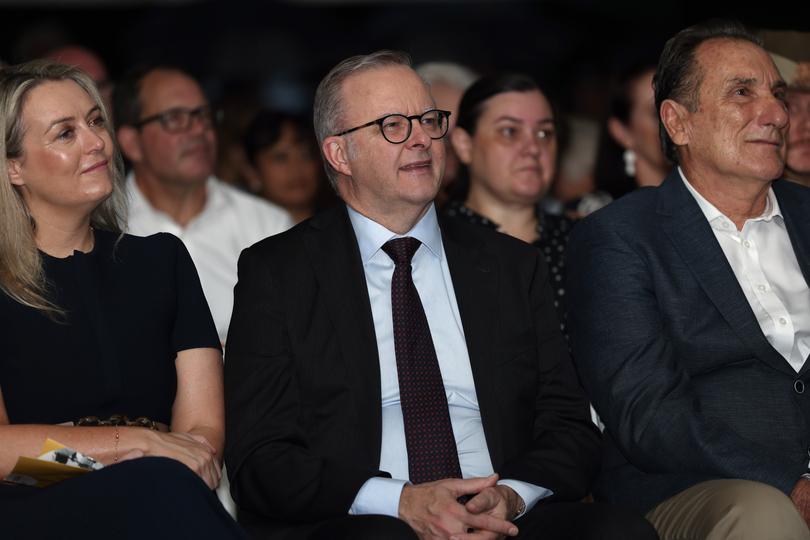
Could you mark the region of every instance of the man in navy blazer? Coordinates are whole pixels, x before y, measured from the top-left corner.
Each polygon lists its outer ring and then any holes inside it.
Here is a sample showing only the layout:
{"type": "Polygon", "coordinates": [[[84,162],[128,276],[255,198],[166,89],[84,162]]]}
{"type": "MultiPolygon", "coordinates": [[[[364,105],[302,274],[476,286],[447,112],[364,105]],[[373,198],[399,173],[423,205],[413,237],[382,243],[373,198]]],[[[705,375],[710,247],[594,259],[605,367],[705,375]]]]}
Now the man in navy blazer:
{"type": "Polygon", "coordinates": [[[569,246],[572,341],[575,361],[582,381],[606,427],[606,447],[596,497],[642,509],[663,538],[808,538],[810,480],[806,479],[810,446],[810,296],[810,189],[777,179],[783,172],[788,116],[784,101],[785,83],[758,40],[736,24],[716,21],[683,30],[666,44],[654,81],[664,149],[677,166],[660,187],[640,189],[592,215],[577,226],[569,246]]]}
{"type": "Polygon", "coordinates": [[[427,87],[400,52],[382,51],[341,61],[322,81],[315,98],[315,126],[330,177],[345,204],[246,249],[241,256],[225,365],[227,431],[226,460],[240,520],[256,537],[279,539],[425,539],[494,540],[509,535],[524,539],[647,539],[657,536],[642,516],[605,505],[582,503],[597,469],[600,442],[556,319],[546,265],[536,249],[505,235],[467,224],[438,221],[433,202],[442,180],[447,114],[436,109],[427,87]],[[393,261],[386,248],[403,241],[416,249],[409,265],[441,372],[437,387],[453,431],[441,457],[457,458],[461,476],[441,473],[428,480],[413,476],[408,454],[415,448],[408,437],[406,411],[398,341],[406,332],[398,332],[392,302],[395,276],[406,264],[393,261]]]}

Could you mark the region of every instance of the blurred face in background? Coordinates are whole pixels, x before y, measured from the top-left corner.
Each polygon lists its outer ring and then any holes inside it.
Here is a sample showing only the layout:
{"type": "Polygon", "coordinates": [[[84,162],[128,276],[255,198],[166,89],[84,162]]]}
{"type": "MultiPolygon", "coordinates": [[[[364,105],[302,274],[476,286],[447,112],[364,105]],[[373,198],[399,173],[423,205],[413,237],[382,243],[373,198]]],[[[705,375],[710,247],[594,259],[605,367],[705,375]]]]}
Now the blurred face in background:
{"type": "Polygon", "coordinates": [[[471,186],[506,204],[535,204],[548,190],[556,172],[557,141],[554,116],[549,102],[539,90],[523,92],[505,92],[494,96],[485,101],[475,129],[475,133],[471,135],[461,128],[457,128],[452,135],[453,144],[459,157],[469,168],[471,186]]]}
{"type": "Polygon", "coordinates": [[[655,107],[654,96],[652,81],[655,71],[651,69],[634,78],[629,84],[627,97],[631,106],[626,123],[617,117],[611,117],[608,122],[608,128],[611,135],[622,148],[634,152],[637,160],[645,163],[651,168],[660,172],[659,184],[670,167],[670,164],[664,155],[660,141],[658,112],[655,107]]]}
{"type": "Polygon", "coordinates": [[[810,90],[791,90],[786,93],[790,118],[786,163],[788,175],[798,175],[810,181],[810,90]]]}
{"type": "Polygon", "coordinates": [[[276,142],[258,151],[255,157],[255,167],[260,187],[260,195],[277,204],[288,209],[301,210],[313,210],[318,189],[320,165],[320,161],[312,142],[306,139],[292,123],[286,121],[282,126],[280,136],[276,142]]]}
{"type": "Polygon", "coordinates": [[[216,155],[216,138],[210,109],[206,109],[208,102],[197,82],[180,72],[170,70],[158,69],[146,75],[140,84],[141,120],[163,115],[173,124],[179,122],[188,111],[208,111],[190,117],[190,122],[185,129],[168,129],[161,120],[151,121],[140,127],[136,154],[128,153],[128,157],[135,165],[136,175],[149,174],[164,183],[181,185],[198,184],[204,183],[214,170],[216,155]]]}
{"type": "MultiPolygon", "coordinates": [[[[436,103],[436,108],[452,112],[449,118],[449,132],[455,127],[458,114],[458,108],[464,91],[452,85],[442,82],[437,82],[430,85],[431,94],[436,103]]],[[[445,171],[443,179],[443,184],[448,184],[454,181],[458,175],[459,165],[458,159],[454,152],[449,140],[445,140],[447,148],[445,163],[445,171]]]]}

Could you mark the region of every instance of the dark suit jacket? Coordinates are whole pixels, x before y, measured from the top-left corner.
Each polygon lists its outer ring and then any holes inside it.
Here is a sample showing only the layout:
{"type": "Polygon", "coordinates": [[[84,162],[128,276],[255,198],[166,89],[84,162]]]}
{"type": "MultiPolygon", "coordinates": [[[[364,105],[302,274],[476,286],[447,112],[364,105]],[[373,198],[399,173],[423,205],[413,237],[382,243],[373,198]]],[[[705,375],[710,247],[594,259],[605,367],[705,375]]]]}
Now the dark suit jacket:
{"type": "MultiPolygon", "coordinates": [[[[233,494],[243,516],[264,516],[278,531],[290,525],[346,516],[359,489],[369,477],[388,475],[378,469],[382,429],[379,360],[367,287],[355,235],[343,204],[282,234],[267,239],[242,252],[225,363],[227,430],[226,460],[233,494]]],[[[467,342],[485,434],[494,468],[501,476],[530,482],[554,490],[554,499],[575,500],[587,493],[597,469],[599,437],[588,417],[587,405],[559,330],[545,264],[534,248],[501,234],[453,220],[442,223],[443,240],[467,342]]]]}
{"type": "MultiPolygon", "coordinates": [[[[810,391],[797,393],[810,383],[809,361],[798,375],[767,341],[706,219],[675,170],[659,188],[643,188],[615,202],[578,224],[569,245],[570,325],[575,361],[585,387],[607,427],[604,460],[596,495],[613,502],[627,503],[645,511],[672,495],[703,480],[736,477],[768,483],[788,493],[807,467],[810,442],[810,391]]],[[[780,179],[772,185],[805,280],[810,276],[810,190],[780,179]]]]}

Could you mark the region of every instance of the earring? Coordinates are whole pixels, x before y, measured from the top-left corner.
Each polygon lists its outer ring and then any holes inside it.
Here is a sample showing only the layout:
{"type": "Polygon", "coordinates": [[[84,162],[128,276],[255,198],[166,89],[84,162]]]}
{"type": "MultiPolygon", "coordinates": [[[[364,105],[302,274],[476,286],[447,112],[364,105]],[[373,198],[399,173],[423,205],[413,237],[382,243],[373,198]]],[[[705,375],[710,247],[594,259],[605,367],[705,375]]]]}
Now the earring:
{"type": "Polygon", "coordinates": [[[636,154],[632,150],[626,149],[623,154],[624,166],[624,170],[628,177],[635,177],[636,171],[636,154]]]}

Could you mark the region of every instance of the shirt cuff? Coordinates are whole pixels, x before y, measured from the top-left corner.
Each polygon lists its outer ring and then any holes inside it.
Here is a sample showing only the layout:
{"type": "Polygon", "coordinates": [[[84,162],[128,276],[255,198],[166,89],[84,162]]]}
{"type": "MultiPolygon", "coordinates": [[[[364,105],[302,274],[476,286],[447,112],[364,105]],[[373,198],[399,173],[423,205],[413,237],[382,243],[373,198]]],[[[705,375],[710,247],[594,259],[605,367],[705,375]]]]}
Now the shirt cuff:
{"type": "Polygon", "coordinates": [[[498,485],[504,485],[512,489],[523,499],[525,506],[524,511],[516,516],[515,519],[519,518],[532,509],[537,502],[542,499],[553,495],[553,491],[530,483],[509,479],[504,479],[497,482],[498,485]]]}
{"type": "Polygon", "coordinates": [[[367,480],[359,490],[349,511],[349,515],[363,515],[370,514],[385,515],[393,517],[399,517],[398,510],[401,493],[403,488],[408,482],[404,480],[379,477],[374,477],[367,480]]]}

